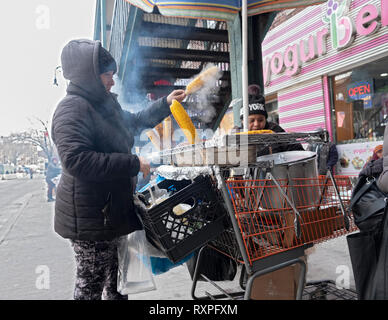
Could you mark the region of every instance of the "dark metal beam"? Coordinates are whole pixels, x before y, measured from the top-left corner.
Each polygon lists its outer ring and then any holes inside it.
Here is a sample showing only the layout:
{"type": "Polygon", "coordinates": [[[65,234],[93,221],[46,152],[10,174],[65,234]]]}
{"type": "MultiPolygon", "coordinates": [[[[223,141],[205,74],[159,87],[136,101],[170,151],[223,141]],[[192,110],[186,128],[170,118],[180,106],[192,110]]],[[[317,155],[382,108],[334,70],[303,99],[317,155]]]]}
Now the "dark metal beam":
{"type": "MultiPolygon", "coordinates": [[[[183,79],[188,79],[200,73],[201,70],[195,69],[175,68],[163,67],[159,67],[146,66],[138,70],[141,76],[146,77],[148,81],[152,77],[160,78],[164,78],[169,77],[183,79]]],[[[221,80],[230,80],[230,71],[224,71],[222,75],[221,80]]]]}
{"type": "MultiPolygon", "coordinates": [[[[184,86],[178,86],[158,85],[148,84],[144,86],[144,89],[150,92],[156,93],[157,94],[161,93],[170,92],[174,90],[183,89],[187,88],[184,86]]],[[[231,88],[229,87],[221,87],[220,89],[219,87],[218,95],[222,95],[229,94],[231,90],[231,88]]]]}
{"type": "Polygon", "coordinates": [[[195,40],[201,41],[224,42],[228,42],[228,32],[225,30],[219,30],[203,28],[190,27],[174,25],[156,23],[148,22],[143,22],[140,33],[140,36],[149,37],[155,37],[156,34],[158,38],[170,38],[174,39],[195,40]]]}
{"type": "Polygon", "coordinates": [[[222,52],[202,50],[182,49],[168,48],[152,47],[148,46],[144,46],[139,48],[139,53],[143,58],[152,59],[166,59],[186,61],[192,61],[215,62],[229,62],[229,52],[222,52]]]}

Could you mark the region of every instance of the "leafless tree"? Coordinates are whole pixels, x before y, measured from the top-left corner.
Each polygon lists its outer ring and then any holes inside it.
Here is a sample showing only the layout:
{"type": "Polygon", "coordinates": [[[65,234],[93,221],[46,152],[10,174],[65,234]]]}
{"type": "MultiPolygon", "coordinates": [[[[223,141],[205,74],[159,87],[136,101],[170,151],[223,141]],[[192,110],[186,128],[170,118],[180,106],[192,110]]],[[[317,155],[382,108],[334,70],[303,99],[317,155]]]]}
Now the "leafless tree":
{"type": "Polygon", "coordinates": [[[40,147],[42,149],[48,160],[50,162],[53,156],[54,148],[49,131],[48,126],[48,121],[44,121],[40,119],[36,118],[36,121],[41,124],[42,128],[40,129],[32,129],[19,133],[14,133],[10,135],[10,140],[15,143],[19,142],[20,143],[29,143],[36,146],[40,147]]]}

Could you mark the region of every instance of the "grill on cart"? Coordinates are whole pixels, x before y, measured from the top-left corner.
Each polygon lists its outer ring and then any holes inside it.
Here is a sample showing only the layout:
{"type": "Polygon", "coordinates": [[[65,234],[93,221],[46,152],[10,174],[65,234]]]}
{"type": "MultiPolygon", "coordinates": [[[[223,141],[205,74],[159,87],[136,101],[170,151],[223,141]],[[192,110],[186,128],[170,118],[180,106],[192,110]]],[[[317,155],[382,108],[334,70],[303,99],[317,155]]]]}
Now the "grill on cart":
{"type": "MultiPolygon", "coordinates": [[[[351,214],[347,209],[350,199],[353,182],[347,176],[333,176],[329,170],[326,176],[318,176],[315,154],[308,154],[307,159],[298,159],[298,155],[306,155],[302,152],[277,154],[269,157],[254,157],[262,148],[281,143],[292,144],[308,142],[325,143],[329,140],[326,132],[310,133],[234,135],[223,137],[209,142],[162,151],[158,155],[166,166],[160,166],[155,172],[171,180],[180,180],[185,179],[191,183],[160,204],[147,211],[144,218],[147,232],[174,263],[201,247],[208,246],[242,264],[247,276],[246,285],[242,285],[242,276],[239,283],[245,291],[245,298],[249,299],[254,279],[288,266],[299,264],[301,269],[298,285],[297,299],[301,299],[306,271],[305,261],[301,258],[304,254],[304,250],[318,243],[332,239],[357,230],[351,214]],[[191,208],[181,216],[174,215],[173,207],[182,203],[190,204],[191,208]],[[240,158],[240,163],[235,163],[236,158],[240,158]]],[[[192,295],[194,299],[202,299],[195,296],[196,283],[199,279],[198,268],[201,262],[201,249],[198,255],[193,281],[192,295]]],[[[223,292],[220,297],[230,297],[234,296],[223,292]]],[[[205,299],[218,298],[209,294],[205,299]]],[[[207,280],[223,291],[215,283],[208,279],[207,280]]]]}

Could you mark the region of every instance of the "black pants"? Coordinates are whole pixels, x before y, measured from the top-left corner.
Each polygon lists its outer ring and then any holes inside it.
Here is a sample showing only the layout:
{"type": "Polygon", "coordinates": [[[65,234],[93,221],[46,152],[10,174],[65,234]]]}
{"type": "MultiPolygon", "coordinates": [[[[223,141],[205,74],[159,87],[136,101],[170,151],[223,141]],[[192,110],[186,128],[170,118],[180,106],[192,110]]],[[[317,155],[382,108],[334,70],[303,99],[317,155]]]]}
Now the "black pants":
{"type": "Polygon", "coordinates": [[[128,296],[124,296],[117,292],[118,257],[117,251],[118,239],[110,241],[87,241],[71,240],[72,245],[74,250],[77,269],[74,296],[74,300],[103,300],[127,300],[128,296]]]}

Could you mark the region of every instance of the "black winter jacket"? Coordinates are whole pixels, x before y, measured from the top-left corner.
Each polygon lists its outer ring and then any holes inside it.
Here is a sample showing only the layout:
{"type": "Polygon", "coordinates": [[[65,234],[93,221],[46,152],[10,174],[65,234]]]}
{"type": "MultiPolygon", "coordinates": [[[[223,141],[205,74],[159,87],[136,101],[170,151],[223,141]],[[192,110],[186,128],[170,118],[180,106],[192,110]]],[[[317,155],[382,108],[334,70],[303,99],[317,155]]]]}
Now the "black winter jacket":
{"type": "Polygon", "coordinates": [[[379,158],[381,159],[373,160],[369,161],[364,167],[359,174],[359,177],[365,176],[366,177],[373,177],[377,179],[378,179],[383,170],[383,164],[384,158],[379,158]]]}
{"type": "Polygon", "coordinates": [[[385,129],[384,133],[383,154],[383,161],[382,159],[383,168],[382,172],[377,182],[378,187],[383,191],[383,192],[388,193],[388,126],[386,126],[385,129]]]}
{"type": "Polygon", "coordinates": [[[76,40],[68,43],[62,51],[62,67],[64,77],[70,81],[66,96],[57,107],[52,120],[52,136],[60,157],[63,171],[57,190],[55,209],[54,230],[64,238],[89,241],[110,240],[141,228],[135,213],[132,195],[135,187],[135,179],[139,171],[140,164],[137,156],[130,153],[134,142],[134,135],[143,129],[155,126],[171,113],[164,97],[139,113],[133,114],[122,110],[115,95],[106,91],[99,77],[98,54],[101,46],[100,41],[76,40]]]}

